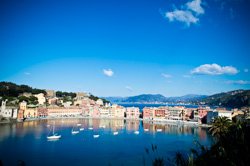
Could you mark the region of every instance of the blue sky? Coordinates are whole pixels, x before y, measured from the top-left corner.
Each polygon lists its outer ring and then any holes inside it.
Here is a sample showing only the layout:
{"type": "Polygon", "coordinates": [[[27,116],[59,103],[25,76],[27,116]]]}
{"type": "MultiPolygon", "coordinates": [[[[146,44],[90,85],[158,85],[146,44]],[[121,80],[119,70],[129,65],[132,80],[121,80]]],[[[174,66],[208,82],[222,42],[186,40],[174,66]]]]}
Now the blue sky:
{"type": "Polygon", "coordinates": [[[140,0],[62,0],[56,1],[52,0],[0,0],[0,56],[1,60],[0,71],[0,81],[10,81],[20,84],[27,84],[33,87],[69,91],[85,91],[100,96],[130,96],[145,93],[158,93],[168,96],[176,96],[188,94],[210,94],[237,89],[250,89],[250,83],[250,25],[250,2],[246,0],[140,0]]]}

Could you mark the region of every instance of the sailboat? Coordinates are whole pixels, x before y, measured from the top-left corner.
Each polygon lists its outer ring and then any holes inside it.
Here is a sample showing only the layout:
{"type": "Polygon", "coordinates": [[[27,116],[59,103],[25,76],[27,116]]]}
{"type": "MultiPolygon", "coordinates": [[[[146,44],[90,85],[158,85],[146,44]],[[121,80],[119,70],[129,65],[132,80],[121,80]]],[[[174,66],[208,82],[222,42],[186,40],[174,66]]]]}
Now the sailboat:
{"type": "Polygon", "coordinates": [[[74,135],[79,133],[79,131],[78,130],[74,130],[74,128],[73,126],[71,133],[74,135]]]}
{"type": "Polygon", "coordinates": [[[54,140],[62,138],[61,137],[61,135],[57,135],[57,133],[54,133],[55,127],[55,122],[54,122],[52,135],[51,136],[47,136],[48,141],[49,140],[54,140]]]}

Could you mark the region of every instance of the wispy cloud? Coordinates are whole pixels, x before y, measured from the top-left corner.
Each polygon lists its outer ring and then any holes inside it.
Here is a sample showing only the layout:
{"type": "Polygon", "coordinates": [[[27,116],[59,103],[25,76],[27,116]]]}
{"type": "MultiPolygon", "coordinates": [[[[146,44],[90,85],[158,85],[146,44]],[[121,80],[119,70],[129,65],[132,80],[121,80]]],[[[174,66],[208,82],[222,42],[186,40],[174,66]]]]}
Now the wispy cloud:
{"type": "Polygon", "coordinates": [[[208,75],[219,75],[226,74],[233,75],[238,73],[239,72],[235,67],[231,66],[221,66],[217,64],[213,63],[215,64],[207,64],[201,65],[198,67],[194,68],[191,72],[191,74],[195,74],[208,75]]]}
{"type": "Polygon", "coordinates": [[[125,86],[126,89],[132,92],[133,91],[134,91],[132,87],[128,86],[125,86]]]}
{"type": "Polygon", "coordinates": [[[161,75],[165,78],[171,78],[173,76],[169,74],[162,73],[161,75]]]}
{"type": "Polygon", "coordinates": [[[26,75],[31,75],[31,73],[27,72],[23,73],[26,75]]]}
{"type": "Polygon", "coordinates": [[[229,80],[231,81],[226,81],[227,84],[232,84],[245,85],[250,84],[250,81],[242,80],[229,80]]]}
{"type": "Polygon", "coordinates": [[[249,69],[244,69],[245,74],[246,73],[249,72],[249,69]]]}
{"type": "Polygon", "coordinates": [[[112,77],[114,74],[114,72],[110,69],[103,69],[103,74],[109,77],[112,77]]]}
{"type": "Polygon", "coordinates": [[[176,9],[172,11],[167,12],[166,11],[165,16],[170,22],[177,21],[185,23],[188,27],[192,24],[194,24],[198,23],[199,19],[199,16],[205,13],[205,11],[202,7],[201,4],[202,4],[201,0],[195,0],[187,2],[183,7],[182,5],[182,9],[176,9]]]}

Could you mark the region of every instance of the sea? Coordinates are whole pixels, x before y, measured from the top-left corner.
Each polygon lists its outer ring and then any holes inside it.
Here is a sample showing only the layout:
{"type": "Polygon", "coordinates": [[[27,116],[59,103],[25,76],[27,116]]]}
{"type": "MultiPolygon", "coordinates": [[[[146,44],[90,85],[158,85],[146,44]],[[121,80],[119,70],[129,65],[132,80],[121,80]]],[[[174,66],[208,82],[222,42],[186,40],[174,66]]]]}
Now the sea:
{"type": "Polygon", "coordinates": [[[165,161],[165,165],[171,165],[177,152],[180,152],[186,155],[190,154],[191,148],[198,149],[200,144],[209,148],[213,141],[206,128],[188,125],[155,123],[151,122],[145,122],[137,120],[112,119],[94,119],[73,118],[69,119],[48,119],[20,122],[22,123],[0,124],[0,159],[3,166],[14,166],[23,164],[26,166],[48,166],[52,165],[69,166],[120,166],[124,165],[138,166],[143,165],[150,166],[155,158],[162,157],[165,161]],[[54,127],[54,132],[62,137],[57,140],[50,141],[46,137],[51,135],[54,127]],[[80,132],[77,134],[72,134],[72,130],[80,132]]]}

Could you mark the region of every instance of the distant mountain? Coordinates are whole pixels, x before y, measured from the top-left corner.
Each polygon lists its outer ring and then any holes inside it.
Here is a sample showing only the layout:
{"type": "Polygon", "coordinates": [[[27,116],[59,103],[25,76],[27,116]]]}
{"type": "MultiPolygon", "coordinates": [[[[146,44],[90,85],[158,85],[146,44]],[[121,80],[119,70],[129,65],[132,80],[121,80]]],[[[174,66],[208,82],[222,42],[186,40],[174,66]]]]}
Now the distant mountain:
{"type": "Polygon", "coordinates": [[[178,97],[168,97],[167,100],[169,102],[193,102],[198,101],[207,97],[206,95],[199,95],[193,94],[190,94],[186,95],[178,97]]]}
{"type": "Polygon", "coordinates": [[[144,94],[135,96],[127,97],[103,97],[106,99],[112,102],[113,103],[122,103],[126,102],[127,103],[147,103],[164,102],[175,102],[173,103],[182,102],[186,102],[197,101],[206,97],[205,95],[199,95],[191,94],[179,97],[166,97],[160,94],[144,94]]]}
{"type": "Polygon", "coordinates": [[[129,97],[126,100],[126,102],[141,102],[139,103],[148,102],[164,102],[166,101],[166,97],[162,95],[158,94],[143,94],[141,95],[129,97]]]}
{"type": "Polygon", "coordinates": [[[235,90],[233,91],[225,92],[212,95],[205,98],[201,99],[197,102],[202,103],[212,106],[220,106],[234,108],[238,108],[246,106],[250,106],[250,90],[235,90]]]}

